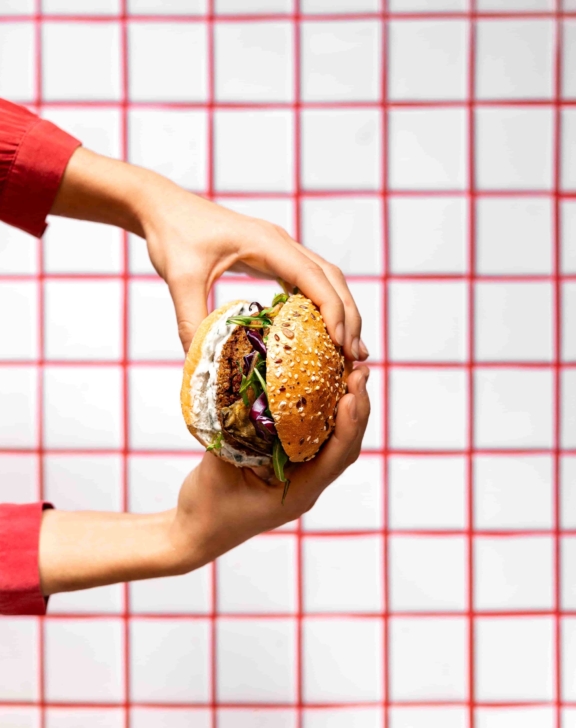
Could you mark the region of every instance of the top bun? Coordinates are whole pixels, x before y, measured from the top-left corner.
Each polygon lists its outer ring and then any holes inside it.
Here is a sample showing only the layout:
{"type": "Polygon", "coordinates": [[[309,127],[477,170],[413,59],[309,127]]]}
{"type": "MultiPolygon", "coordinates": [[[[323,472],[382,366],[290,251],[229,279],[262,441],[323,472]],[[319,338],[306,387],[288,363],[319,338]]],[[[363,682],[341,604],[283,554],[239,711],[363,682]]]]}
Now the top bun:
{"type": "Polygon", "coordinates": [[[337,403],[346,391],[344,357],[329,337],[321,314],[311,301],[300,294],[291,296],[281,309],[270,327],[267,344],[267,371],[268,403],[282,445],[291,462],[301,462],[311,459],[334,430],[337,403]]]}

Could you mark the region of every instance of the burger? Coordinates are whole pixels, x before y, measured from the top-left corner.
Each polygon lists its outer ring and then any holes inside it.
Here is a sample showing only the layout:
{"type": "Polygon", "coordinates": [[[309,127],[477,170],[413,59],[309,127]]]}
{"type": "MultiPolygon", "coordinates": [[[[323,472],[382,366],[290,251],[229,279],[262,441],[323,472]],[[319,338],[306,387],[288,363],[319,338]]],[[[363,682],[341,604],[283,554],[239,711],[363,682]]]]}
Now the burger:
{"type": "Polygon", "coordinates": [[[313,458],[334,430],[337,405],[346,390],[345,363],[340,347],[335,346],[328,334],[321,313],[309,299],[300,294],[281,293],[274,297],[271,306],[264,308],[258,303],[238,300],[218,308],[205,319],[196,332],[185,361],[181,397],[182,412],[189,431],[211,452],[239,467],[272,466],[276,478],[284,484],[284,501],[289,483],[284,471],[286,464],[308,461],[313,458]]]}

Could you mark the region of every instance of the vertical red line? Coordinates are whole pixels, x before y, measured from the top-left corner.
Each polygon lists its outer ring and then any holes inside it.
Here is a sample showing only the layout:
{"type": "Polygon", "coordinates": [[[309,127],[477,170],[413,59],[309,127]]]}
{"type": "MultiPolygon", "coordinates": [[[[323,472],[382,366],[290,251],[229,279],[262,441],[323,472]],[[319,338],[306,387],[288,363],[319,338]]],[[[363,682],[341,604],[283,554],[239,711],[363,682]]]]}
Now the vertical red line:
{"type": "MultiPolygon", "coordinates": [[[[124,511],[128,512],[128,465],[130,441],[129,436],[129,283],[130,270],[128,233],[124,230],[122,234],[123,244],[122,303],[121,317],[122,337],[122,405],[123,427],[122,462],[122,506],[124,511]]],[[[122,0],[120,22],[121,78],[121,155],[124,160],[128,160],[128,151],[129,57],[127,20],[128,16],[127,0],[122,0]]],[[[123,586],[124,609],[123,614],[124,700],[124,727],[129,728],[131,724],[130,705],[130,595],[129,586],[126,582],[123,586]]]]}
{"type": "MultiPolygon", "coordinates": [[[[301,161],[301,131],[301,15],[300,0],[294,0],[293,17],[294,47],[294,187],[294,205],[295,236],[298,241],[302,241],[302,215],[301,211],[302,199],[301,161]]],[[[296,624],[296,670],[297,674],[296,685],[296,728],[302,728],[304,720],[303,711],[304,678],[303,669],[303,620],[304,606],[303,555],[302,520],[298,519],[296,531],[297,546],[296,559],[296,589],[297,601],[296,624]]]]}
{"type": "Polygon", "coordinates": [[[383,362],[383,438],[384,459],[383,463],[382,502],[383,572],[383,679],[383,727],[387,728],[391,724],[390,711],[390,634],[389,535],[389,504],[388,494],[389,472],[389,431],[390,419],[389,415],[390,383],[388,329],[389,301],[388,278],[390,272],[388,188],[388,39],[387,0],[382,0],[382,30],[381,34],[382,52],[381,68],[382,76],[381,92],[382,118],[382,194],[381,198],[383,221],[383,272],[381,279],[383,293],[382,340],[383,362]]]}
{"type": "Polygon", "coordinates": [[[475,174],[475,80],[476,58],[476,0],[470,0],[469,14],[468,93],[468,242],[468,330],[467,353],[468,430],[467,447],[467,518],[468,576],[467,590],[468,594],[468,634],[469,728],[475,728],[475,631],[474,608],[474,453],[474,397],[475,295],[475,282],[476,260],[475,250],[476,238],[476,197],[475,174]]]}
{"type": "MultiPolygon", "coordinates": [[[[207,197],[213,201],[215,193],[215,165],[216,159],[214,123],[215,93],[215,32],[214,28],[215,16],[215,0],[208,0],[207,31],[207,104],[208,126],[207,130],[208,180],[207,197]]],[[[210,567],[212,585],[210,615],[210,672],[211,680],[210,688],[211,724],[212,728],[217,728],[219,722],[217,709],[218,703],[218,697],[217,686],[218,682],[217,661],[217,628],[218,596],[217,588],[218,562],[214,561],[210,567]]],[[[208,307],[211,311],[215,305],[215,294],[213,288],[208,294],[208,307]]]]}
{"type": "Polygon", "coordinates": [[[562,695],[561,598],[561,553],[560,520],[561,516],[560,481],[561,375],[560,363],[561,357],[562,325],[561,265],[560,236],[560,206],[561,134],[561,110],[560,106],[562,78],[562,37],[563,27],[560,19],[561,11],[561,0],[556,0],[555,15],[554,102],[553,215],[553,254],[554,308],[555,318],[554,322],[553,405],[553,449],[554,540],[555,614],[554,622],[555,654],[555,706],[556,728],[562,728],[562,713],[561,709],[562,695]]]}
{"type": "MultiPolygon", "coordinates": [[[[38,407],[37,428],[38,448],[39,452],[37,461],[38,473],[38,499],[43,502],[45,496],[44,491],[44,366],[45,346],[44,323],[44,267],[43,244],[42,240],[38,240],[37,245],[38,284],[38,351],[37,388],[38,407]]],[[[41,113],[42,101],[42,11],[41,0],[36,0],[34,21],[35,25],[35,68],[36,72],[35,85],[35,104],[37,113],[41,113]]],[[[40,728],[45,728],[46,720],[45,675],[45,621],[42,616],[39,620],[39,642],[38,651],[40,728]]]]}

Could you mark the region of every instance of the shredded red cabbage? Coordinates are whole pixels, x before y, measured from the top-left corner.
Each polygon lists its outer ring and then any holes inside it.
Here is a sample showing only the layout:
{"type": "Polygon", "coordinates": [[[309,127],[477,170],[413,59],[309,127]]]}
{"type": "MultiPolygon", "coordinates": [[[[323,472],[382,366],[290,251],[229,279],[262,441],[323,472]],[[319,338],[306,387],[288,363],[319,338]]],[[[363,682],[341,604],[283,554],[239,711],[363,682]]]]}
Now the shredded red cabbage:
{"type": "Polygon", "coordinates": [[[264,439],[269,440],[273,439],[277,434],[273,419],[265,413],[268,406],[266,395],[264,392],[254,401],[250,411],[249,416],[259,433],[264,439]]]}
{"type": "Polygon", "coordinates": [[[255,351],[257,351],[265,360],[267,356],[267,350],[262,338],[261,334],[257,331],[253,329],[246,328],[245,331],[247,336],[255,351]]]}
{"type": "Polygon", "coordinates": [[[257,351],[252,351],[251,353],[246,355],[243,357],[244,367],[244,374],[248,376],[248,374],[252,368],[253,363],[255,358],[257,357],[258,353],[257,351]]]}
{"type": "Polygon", "coordinates": [[[254,306],[256,306],[258,310],[259,313],[262,312],[263,308],[263,306],[257,302],[255,302],[255,301],[251,303],[249,308],[251,308],[254,306]]]}

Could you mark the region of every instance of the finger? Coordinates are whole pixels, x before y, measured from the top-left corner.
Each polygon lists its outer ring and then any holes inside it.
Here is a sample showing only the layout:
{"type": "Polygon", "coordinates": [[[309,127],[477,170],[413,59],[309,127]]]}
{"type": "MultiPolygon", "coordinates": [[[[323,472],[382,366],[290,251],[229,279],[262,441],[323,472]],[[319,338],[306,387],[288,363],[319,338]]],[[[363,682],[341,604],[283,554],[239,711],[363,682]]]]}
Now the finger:
{"type": "Polygon", "coordinates": [[[362,319],[357,306],[349,288],[345,277],[339,268],[329,263],[320,256],[294,241],[294,245],[299,245],[303,253],[321,267],[343,302],[345,310],[345,339],[344,352],[349,359],[356,360],[364,360],[368,358],[369,352],[361,337],[362,319]]]}
{"type": "Polygon", "coordinates": [[[174,303],[178,326],[178,331],[184,350],[187,354],[193,339],[194,335],[200,324],[208,314],[207,305],[207,294],[204,280],[198,277],[184,276],[174,278],[168,282],[170,293],[174,303]]]}

